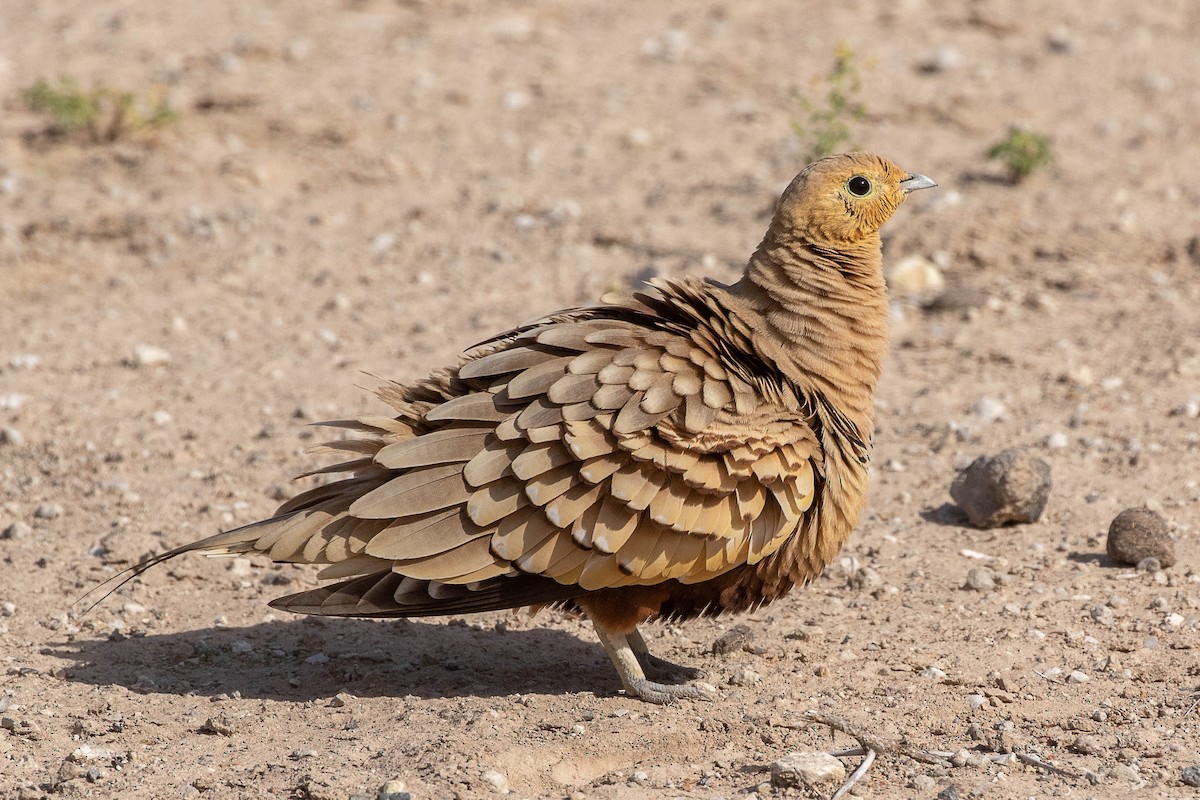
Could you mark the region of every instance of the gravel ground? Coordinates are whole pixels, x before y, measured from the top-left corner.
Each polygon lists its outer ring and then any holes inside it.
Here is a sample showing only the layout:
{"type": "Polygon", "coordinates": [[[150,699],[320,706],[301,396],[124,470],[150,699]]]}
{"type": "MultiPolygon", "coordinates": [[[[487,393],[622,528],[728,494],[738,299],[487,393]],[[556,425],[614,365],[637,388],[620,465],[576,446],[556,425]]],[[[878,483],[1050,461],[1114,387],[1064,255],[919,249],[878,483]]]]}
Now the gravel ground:
{"type": "Polygon", "coordinates": [[[782,785],[789,753],[854,747],[806,712],[832,716],[887,746],[854,792],[869,798],[1191,797],[1200,783],[1200,548],[1196,531],[1200,494],[1200,162],[1193,156],[1200,109],[1200,7],[1188,0],[1132,5],[1119,0],[794,3],[408,2],[142,4],[59,0],[0,8],[0,781],[0,797],[245,798],[460,797],[719,798],[830,793],[782,785]],[[267,514],[299,487],[289,477],[316,464],[308,421],[378,411],[369,375],[413,380],[493,330],[652,276],[703,273],[731,281],[763,231],[775,196],[805,160],[792,122],[807,122],[840,39],[858,54],[865,117],[853,123],[854,142],[937,179],[942,188],[913,197],[888,228],[887,262],[916,258],[894,286],[893,350],[881,390],[872,500],[858,532],[824,576],[782,602],[745,617],[648,629],[658,654],[703,668],[721,693],[717,702],[655,707],[627,699],[587,624],[549,612],[396,623],[284,618],[265,601],[315,584],[311,570],[247,560],[180,559],[133,582],[84,617],[76,598],[137,558],[267,514]],[[22,100],[21,89],[62,75],[84,86],[164,92],[180,119],[162,130],[124,132],[111,142],[55,133],[22,100]],[[971,528],[948,487],[971,461],[1016,447],[1048,463],[1053,480],[1045,510],[1032,524],[971,528]],[[1107,530],[1120,511],[1144,506],[1157,513],[1175,564],[1122,564],[1107,556],[1107,530]],[[1015,123],[1048,135],[1055,162],[1015,185],[984,154],[1015,123]]]}

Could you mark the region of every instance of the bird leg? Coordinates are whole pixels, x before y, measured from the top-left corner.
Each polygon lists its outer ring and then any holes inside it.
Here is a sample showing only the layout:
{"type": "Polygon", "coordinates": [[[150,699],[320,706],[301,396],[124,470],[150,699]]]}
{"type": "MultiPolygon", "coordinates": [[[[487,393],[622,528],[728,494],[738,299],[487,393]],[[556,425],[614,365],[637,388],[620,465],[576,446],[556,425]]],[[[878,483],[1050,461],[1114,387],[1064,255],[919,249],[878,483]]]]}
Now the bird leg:
{"type": "Polygon", "coordinates": [[[644,638],[639,630],[635,628],[625,637],[646,674],[661,681],[668,681],[679,682],[698,679],[704,675],[703,670],[674,663],[656,656],[650,653],[644,638]]]}
{"type": "Polygon", "coordinates": [[[619,674],[627,694],[652,703],[667,704],[681,698],[704,700],[714,700],[715,689],[702,685],[685,685],[657,683],[647,679],[642,665],[629,640],[635,637],[644,655],[649,656],[645,649],[645,642],[636,631],[628,635],[608,631],[593,622],[598,637],[619,674]]]}

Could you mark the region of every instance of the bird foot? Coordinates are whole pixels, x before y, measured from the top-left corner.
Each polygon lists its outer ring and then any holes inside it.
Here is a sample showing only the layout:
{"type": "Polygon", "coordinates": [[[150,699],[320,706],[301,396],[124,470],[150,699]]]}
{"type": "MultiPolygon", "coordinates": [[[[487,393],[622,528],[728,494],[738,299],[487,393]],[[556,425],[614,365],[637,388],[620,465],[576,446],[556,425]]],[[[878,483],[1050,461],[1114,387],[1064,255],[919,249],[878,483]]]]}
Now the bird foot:
{"type": "Polygon", "coordinates": [[[627,695],[652,703],[665,704],[681,699],[698,700],[715,700],[717,696],[716,688],[703,683],[687,684],[657,683],[646,678],[647,667],[684,676],[688,676],[688,669],[650,655],[643,639],[636,629],[625,635],[607,630],[602,626],[594,625],[597,635],[617,670],[627,695]]]}
{"type": "Polygon", "coordinates": [[[638,660],[647,676],[662,682],[679,683],[700,678],[705,674],[703,670],[674,663],[646,652],[647,653],[637,653],[638,660]]]}
{"type": "Polygon", "coordinates": [[[711,701],[715,700],[717,696],[717,690],[712,686],[704,683],[688,684],[667,684],[657,683],[644,678],[627,681],[625,689],[626,693],[651,703],[663,705],[672,703],[680,699],[711,701]]]}

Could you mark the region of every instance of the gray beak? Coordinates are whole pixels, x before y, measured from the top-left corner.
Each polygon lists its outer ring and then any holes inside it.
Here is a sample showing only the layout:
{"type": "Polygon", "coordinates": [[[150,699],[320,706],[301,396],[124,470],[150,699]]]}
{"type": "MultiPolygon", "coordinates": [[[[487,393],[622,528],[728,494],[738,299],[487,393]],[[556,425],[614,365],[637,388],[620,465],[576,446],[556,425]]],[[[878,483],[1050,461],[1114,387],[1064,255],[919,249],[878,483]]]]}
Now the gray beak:
{"type": "Polygon", "coordinates": [[[904,180],[899,182],[899,186],[907,193],[918,190],[937,187],[938,185],[935,181],[924,175],[914,173],[904,180]]]}

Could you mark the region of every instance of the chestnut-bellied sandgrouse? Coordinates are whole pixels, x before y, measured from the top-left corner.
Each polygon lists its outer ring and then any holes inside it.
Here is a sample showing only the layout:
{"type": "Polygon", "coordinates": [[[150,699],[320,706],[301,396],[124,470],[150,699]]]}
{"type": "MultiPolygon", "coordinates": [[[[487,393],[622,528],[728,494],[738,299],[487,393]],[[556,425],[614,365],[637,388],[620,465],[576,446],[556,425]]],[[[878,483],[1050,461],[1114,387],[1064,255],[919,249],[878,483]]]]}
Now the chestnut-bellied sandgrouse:
{"type": "Polygon", "coordinates": [[[887,305],[879,230],[911,191],[936,185],[876,155],[860,153],[827,157],[806,167],[782,193],[767,233],[732,286],[692,277],[653,281],[651,287],[541,318],[488,339],[466,352],[461,363],[411,384],[387,383],[376,391],[391,413],[323,424],[357,434],[322,446],[349,459],[319,471],[345,476],[298,494],[265,520],[167,551],[134,567],[127,578],[181,553],[263,553],[275,561],[324,565],[318,576],[334,583],[274,600],[272,606],[297,613],[363,617],[421,617],[552,604],[588,615],[628,693],[652,702],[709,696],[705,686],[649,680],[673,666],[650,655],[636,625],[654,619],[678,619],[754,609],[817,575],[845,543],[865,504],[873,423],[872,398],[887,345],[887,305]]]}

